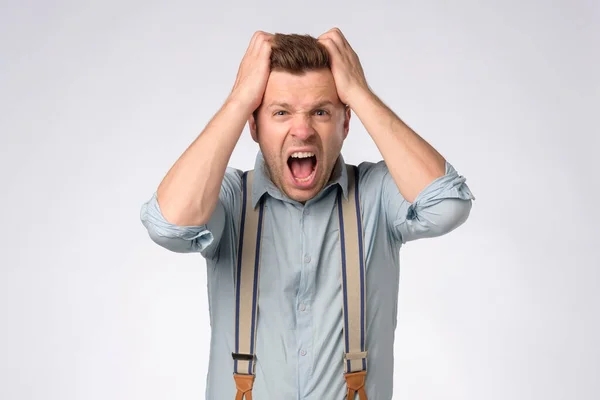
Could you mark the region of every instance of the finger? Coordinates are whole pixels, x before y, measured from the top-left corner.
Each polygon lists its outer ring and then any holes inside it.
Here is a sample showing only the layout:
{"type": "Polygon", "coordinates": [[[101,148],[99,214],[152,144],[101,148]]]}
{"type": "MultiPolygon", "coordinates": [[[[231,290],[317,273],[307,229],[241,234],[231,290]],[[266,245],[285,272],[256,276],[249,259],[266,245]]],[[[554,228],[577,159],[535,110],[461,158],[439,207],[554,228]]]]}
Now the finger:
{"type": "Polygon", "coordinates": [[[341,56],[341,52],[337,44],[329,37],[325,37],[317,40],[324,45],[333,59],[337,58],[341,56]]]}
{"type": "Polygon", "coordinates": [[[254,47],[254,45],[258,36],[259,36],[261,31],[256,31],[253,35],[249,43],[247,50],[247,54],[251,53],[254,47]]]}
{"type": "Polygon", "coordinates": [[[265,33],[258,39],[261,45],[261,50],[263,45],[264,47],[265,45],[270,48],[272,47],[273,39],[274,35],[267,33],[265,33]]]}
{"type": "Polygon", "coordinates": [[[335,42],[339,50],[342,50],[348,47],[343,38],[338,31],[334,28],[323,35],[323,38],[328,38],[335,42]]]}
{"type": "Polygon", "coordinates": [[[337,33],[340,37],[342,41],[347,48],[352,50],[352,47],[349,42],[345,36],[339,28],[335,28],[335,29],[337,33]]]}
{"type": "Polygon", "coordinates": [[[260,52],[259,54],[261,59],[269,59],[272,49],[272,37],[268,37],[261,43],[260,48],[260,52]]]}
{"type": "Polygon", "coordinates": [[[243,73],[244,67],[248,59],[256,56],[261,47],[259,43],[261,40],[260,38],[266,34],[265,32],[259,30],[254,33],[249,43],[248,47],[244,56],[239,66],[238,70],[234,84],[234,87],[236,87],[240,80],[243,73]]]}
{"type": "Polygon", "coordinates": [[[254,33],[252,47],[250,53],[251,54],[255,56],[260,53],[261,44],[273,35],[271,35],[263,31],[258,31],[254,33]]]}
{"type": "Polygon", "coordinates": [[[328,30],[320,35],[317,39],[319,39],[330,38],[332,35],[334,31],[334,28],[332,28],[328,30]]]}
{"type": "Polygon", "coordinates": [[[335,27],[329,30],[328,33],[335,39],[337,38],[336,42],[340,48],[344,48],[349,50],[353,53],[355,52],[347,39],[340,29],[336,27],[335,27]],[[340,42],[343,43],[343,46],[340,45],[340,42]]]}

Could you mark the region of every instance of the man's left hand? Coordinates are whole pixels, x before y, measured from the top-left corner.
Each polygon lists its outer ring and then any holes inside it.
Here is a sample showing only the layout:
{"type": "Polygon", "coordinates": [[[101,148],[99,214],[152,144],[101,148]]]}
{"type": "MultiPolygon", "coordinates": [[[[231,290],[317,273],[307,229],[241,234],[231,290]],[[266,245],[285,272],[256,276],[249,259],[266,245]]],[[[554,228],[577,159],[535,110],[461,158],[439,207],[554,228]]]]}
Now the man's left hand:
{"type": "Polygon", "coordinates": [[[358,57],[342,33],[340,29],[333,28],[318,37],[318,41],[325,46],[328,51],[330,58],[331,69],[334,79],[340,100],[345,104],[352,106],[352,98],[362,92],[369,91],[364,72],[358,57]]]}

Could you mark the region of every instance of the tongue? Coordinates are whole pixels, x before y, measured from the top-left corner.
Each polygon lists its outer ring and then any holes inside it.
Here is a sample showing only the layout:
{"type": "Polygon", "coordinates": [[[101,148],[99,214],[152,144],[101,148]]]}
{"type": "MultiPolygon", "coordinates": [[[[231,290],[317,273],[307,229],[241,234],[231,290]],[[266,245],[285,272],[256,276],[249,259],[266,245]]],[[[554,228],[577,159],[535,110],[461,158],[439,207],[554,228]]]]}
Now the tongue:
{"type": "Polygon", "coordinates": [[[307,177],[312,173],[313,167],[313,163],[311,158],[292,158],[290,162],[290,168],[292,173],[295,178],[303,179],[307,177]]]}

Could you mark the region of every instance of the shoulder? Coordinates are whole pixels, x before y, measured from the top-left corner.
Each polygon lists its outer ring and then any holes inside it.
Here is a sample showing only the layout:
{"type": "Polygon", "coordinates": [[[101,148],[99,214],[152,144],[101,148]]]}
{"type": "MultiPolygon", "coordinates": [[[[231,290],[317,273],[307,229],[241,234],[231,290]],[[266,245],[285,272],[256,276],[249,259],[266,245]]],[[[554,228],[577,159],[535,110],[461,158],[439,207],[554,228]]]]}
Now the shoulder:
{"type": "MultiPolygon", "coordinates": [[[[356,179],[357,187],[363,207],[378,207],[381,199],[382,189],[387,183],[389,172],[384,160],[380,161],[362,161],[357,164],[351,163],[346,164],[349,174],[353,173],[354,179],[356,179]]],[[[352,179],[350,174],[347,179],[352,179]]]]}
{"type": "Polygon", "coordinates": [[[244,171],[233,167],[227,167],[224,175],[221,187],[221,197],[237,196],[241,192],[242,186],[242,178],[244,174],[244,171]]]}
{"type": "Polygon", "coordinates": [[[381,160],[376,162],[370,161],[364,161],[354,166],[357,172],[358,172],[359,184],[367,189],[372,189],[376,187],[381,187],[381,183],[389,176],[389,170],[384,160],[381,160]]]}

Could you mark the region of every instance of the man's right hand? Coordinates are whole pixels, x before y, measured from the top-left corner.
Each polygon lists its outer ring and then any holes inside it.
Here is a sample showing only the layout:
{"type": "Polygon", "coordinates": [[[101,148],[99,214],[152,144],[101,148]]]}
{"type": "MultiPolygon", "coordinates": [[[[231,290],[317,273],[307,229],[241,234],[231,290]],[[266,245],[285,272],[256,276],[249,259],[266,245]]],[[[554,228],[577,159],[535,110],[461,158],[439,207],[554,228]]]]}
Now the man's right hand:
{"type": "Polygon", "coordinates": [[[254,34],[239,67],[235,83],[229,98],[241,103],[249,108],[251,113],[260,106],[264,93],[270,72],[270,58],[273,34],[257,30],[254,34]]]}

